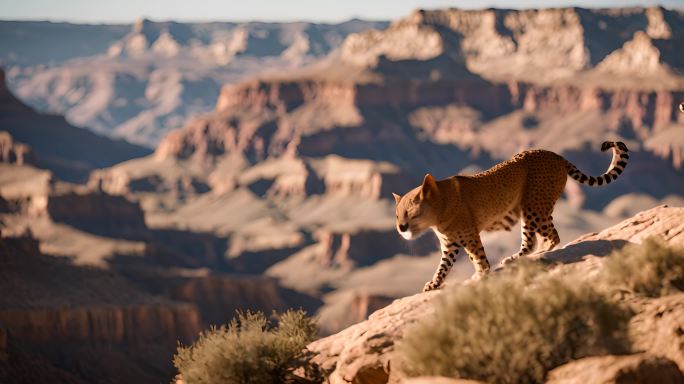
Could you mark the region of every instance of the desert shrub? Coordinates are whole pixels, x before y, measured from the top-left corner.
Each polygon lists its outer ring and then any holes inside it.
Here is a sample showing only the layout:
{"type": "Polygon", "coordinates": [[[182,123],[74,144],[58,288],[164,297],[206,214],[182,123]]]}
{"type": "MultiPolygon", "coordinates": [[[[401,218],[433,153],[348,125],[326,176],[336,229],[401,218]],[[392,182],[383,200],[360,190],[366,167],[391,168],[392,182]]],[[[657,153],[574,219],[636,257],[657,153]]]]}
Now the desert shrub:
{"type": "Polygon", "coordinates": [[[629,313],[591,288],[590,284],[577,277],[562,277],[537,273],[537,267],[522,265],[515,269],[470,286],[462,287],[444,294],[433,316],[409,329],[405,339],[398,347],[404,369],[410,375],[438,375],[500,383],[531,383],[544,381],[547,371],[572,359],[598,354],[622,352],[628,348],[626,329],[629,313]]]}
{"type": "Polygon", "coordinates": [[[305,311],[294,311],[290,310],[280,316],[277,327],[271,327],[263,313],[241,313],[226,326],[212,329],[201,334],[199,340],[187,347],[179,346],[173,363],[187,384],[222,383],[286,383],[292,376],[293,371],[299,368],[306,369],[304,351],[307,344],[314,340],[317,330],[314,320],[306,316],[305,311]]]}
{"type": "Polygon", "coordinates": [[[676,290],[684,290],[684,249],[667,245],[664,241],[656,238],[649,238],[640,245],[629,245],[620,250],[613,253],[606,261],[599,278],[608,287],[623,287],[632,292],[652,297],[670,293],[676,290]]]}

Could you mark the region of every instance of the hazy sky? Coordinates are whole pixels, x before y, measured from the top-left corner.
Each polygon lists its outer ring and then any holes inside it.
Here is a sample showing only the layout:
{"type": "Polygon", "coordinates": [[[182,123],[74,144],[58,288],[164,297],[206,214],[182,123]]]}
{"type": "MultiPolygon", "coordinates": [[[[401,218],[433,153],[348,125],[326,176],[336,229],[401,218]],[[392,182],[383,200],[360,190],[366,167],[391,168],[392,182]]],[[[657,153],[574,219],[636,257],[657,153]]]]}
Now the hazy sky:
{"type": "Polygon", "coordinates": [[[464,0],[458,1],[436,0],[259,0],[69,0],[0,0],[0,19],[31,19],[80,22],[130,22],[143,16],[156,20],[255,20],[282,21],[303,20],[336,22],[356,17],[370,19],[393,19],[406,15],[416,8],[444,8],[449,7],[472,8],[530,8],[568,6],[601,7],[636,5],[662,5],[669,8],[684,8],[684,0],[464,0]]]}

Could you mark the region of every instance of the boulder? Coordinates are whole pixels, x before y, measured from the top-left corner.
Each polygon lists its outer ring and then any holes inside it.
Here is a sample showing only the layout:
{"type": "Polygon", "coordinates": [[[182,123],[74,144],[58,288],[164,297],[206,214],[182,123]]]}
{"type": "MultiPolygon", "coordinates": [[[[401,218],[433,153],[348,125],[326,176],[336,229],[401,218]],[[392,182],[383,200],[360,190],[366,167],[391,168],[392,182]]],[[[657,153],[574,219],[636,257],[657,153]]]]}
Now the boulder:
{"type": "Polygon", "coordinates": [[[635,348],[658,356],[662,356],[670,359],[678,365],[680,370],[684,371],[684,294],[678,294],[647,300],[638,310],[638,314],[630,321],[630,337],[635,348]]]}
{"type": "Polygon", "coordinates": [[[646,354],[634,354],[636,355],[618,356],[613,355],[605,356],[589,357],[570,362],[551,371],[548,376],[547,384],[633,384],[646,383],[675,384],[684,383],[684,376],[675,363],[670,360],[646,354]]]}
{"type": "Polygon", "coordinates": [[[352,326],[334,335],[315,341],[307,348],[318,355],[312,360],[325,371],[330,373],[329,380],[331,384],[353,383],[376,383],[399,382],[403,376],[393,368],[397,363],[394,354],[394,346],[403,336],[404,331],[411,325],[425,316],[429,316],[434,311],[433,303],[436,298],[442,295],[443,291],[426,292],[396,300],[388,306],[375,312],[365,321],[352,326]]]}

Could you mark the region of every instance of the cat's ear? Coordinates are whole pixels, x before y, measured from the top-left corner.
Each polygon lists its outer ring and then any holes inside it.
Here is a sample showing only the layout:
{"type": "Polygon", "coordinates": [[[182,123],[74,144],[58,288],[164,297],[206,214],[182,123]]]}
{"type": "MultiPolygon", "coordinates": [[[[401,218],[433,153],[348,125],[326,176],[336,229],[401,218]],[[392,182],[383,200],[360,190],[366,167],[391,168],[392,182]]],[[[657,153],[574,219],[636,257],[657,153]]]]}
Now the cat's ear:
{"type": "Polygon", "coordinates": [[[400,202],[401,198],[401,196],[395,193],[392,193],[393,196],[396,204],[398,204],[400,202]]]}
{"type": "Polygon", "coordinates": [[[429,173],[425,175],[421,188],[420,194],[422,198],[429,198],[434,196],[438,191],[436,181],[432,175],[429,173]]]}

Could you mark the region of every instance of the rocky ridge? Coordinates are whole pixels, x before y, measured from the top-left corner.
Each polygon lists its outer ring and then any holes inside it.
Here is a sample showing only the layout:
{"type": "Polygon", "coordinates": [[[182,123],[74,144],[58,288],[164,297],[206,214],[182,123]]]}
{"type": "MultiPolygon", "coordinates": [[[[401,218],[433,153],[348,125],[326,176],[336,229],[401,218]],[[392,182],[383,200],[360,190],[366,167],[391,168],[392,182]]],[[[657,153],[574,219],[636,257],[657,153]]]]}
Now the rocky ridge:
{"type": "Polygon", "coordinates": [[[350,36],[341,47],[341,59],[357,65],[373,67],[380,66],[382,55],[392,61],[421,61],[427,63],[439,57],[446,57],[458,65],[464,65],[471,71],[494,81],[518,80],[535,83],[552,83],[572,78],[573,83],[579,82],[576,76],[594,68],[602,72],[644,77],[674,74],[674,84],[657,83],[666,88],[681,86],[681,79],[675,80],[682,64],[674,53],[682,40],[682,13],[658,7],[646,8],[629,8],[597,9],[569,8],[533,10],[498,10],[466,11],[457,9],[437,10],[417,10],[407,17],[397,21],[384,31],[369,31],[350,36]]]}

